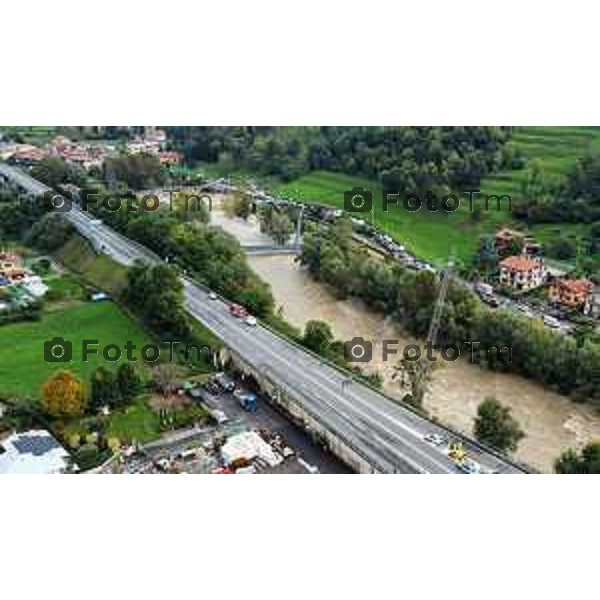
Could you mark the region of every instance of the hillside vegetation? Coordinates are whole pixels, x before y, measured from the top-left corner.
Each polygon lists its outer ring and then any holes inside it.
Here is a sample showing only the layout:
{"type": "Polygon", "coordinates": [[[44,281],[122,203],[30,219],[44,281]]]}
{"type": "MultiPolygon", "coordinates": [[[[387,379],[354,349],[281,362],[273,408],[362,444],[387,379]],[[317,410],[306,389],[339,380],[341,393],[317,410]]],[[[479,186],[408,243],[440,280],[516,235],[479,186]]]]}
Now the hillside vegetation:
{"type": "Polygon", "coordinates": [[[74,234],[66,244],[55,253],[56,257],[70,270],[81,276],[89,283],[118,297],[123,291],[127,282],[127,271],[126,267],[119,265],[105,255],[96,254],[89,243],[79,235],[74,234]]]}
{"type": "MultiPolygon", "coordinates": [[[[391,206],[388,214],[376,209],[374,217],[375,224],[403,243],[418,256],[439,264],[445,262],[452,250],[465,264],[470,261],[477,247],[479,235],[495,231],[500,225],[524,229],[526,224],[515,219],[504,204],[498,212],[494,209],[475,216],[470,212],[467,196],[463,195],[464,200],[457,212],[448,214],[427,212],[425,208],[413,213],[391,206]]],[[[524,127],[516,129],[506,147],[507,153],[524,159],[524,168],[502,170],[481,179],[480,190],[486,194],[508,194],[515,200],[521,196],[523,186],[535,163],[549,181],[559,184],[579,159],[588,154],[600,150],[600,127],[524,127]]],[[[276,193],[305,201],[321,202],[343,209],[343,192],[359,185],[373,192],[375,206],[381,208],[381,186],[377,181],[326,171],[315,171],[287,183],[277,183],[272,188],[276,193]]],[[[560,235],[571,235],[577,239],[586,234],[589,226],[576,223],[556,224],[532,224],[531,231],[542,242],[548,242],[560,235]]],[[[367,214],[370,221],[374,218],[367,214]]]]}

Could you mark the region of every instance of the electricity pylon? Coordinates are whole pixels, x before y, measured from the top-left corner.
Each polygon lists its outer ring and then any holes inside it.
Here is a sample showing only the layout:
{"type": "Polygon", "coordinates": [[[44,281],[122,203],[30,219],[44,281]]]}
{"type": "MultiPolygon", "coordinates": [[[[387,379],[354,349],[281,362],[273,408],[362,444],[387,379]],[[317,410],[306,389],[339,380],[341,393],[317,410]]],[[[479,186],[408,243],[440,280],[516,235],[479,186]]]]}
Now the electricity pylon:
{"type": "MultiPolygon", "coordinates": [[[[454,265],[454,252],[452,251],[445,269],[442,271],[440,284],[427,337],[427,341],[431,347],[435,347],[439,330],[440,324],[443,314],[448,289],[454,265]]],[[[434,366],[433,362],[421,355],[416,362],[407,362],[403,359],[400,364],[395,367],[396,371],[392,377],[394,380],[401,372],[402,376],[402,386],[406,385],[406,374],[409,373],[409,377],[412,381],[411,386],[414,392],[417,387],[421,388],[422,395],[424,394],[423,385],[425,385],[434,366]]]]}
{"type": "Polygon", "coordinates": [[[427,341],[433,346],[436,345],[440,322],[443,314],[449,284],[454,266],[454,252],[452,252],[445,268],[442,272],[440,285],[427,337],[427,341]]]}

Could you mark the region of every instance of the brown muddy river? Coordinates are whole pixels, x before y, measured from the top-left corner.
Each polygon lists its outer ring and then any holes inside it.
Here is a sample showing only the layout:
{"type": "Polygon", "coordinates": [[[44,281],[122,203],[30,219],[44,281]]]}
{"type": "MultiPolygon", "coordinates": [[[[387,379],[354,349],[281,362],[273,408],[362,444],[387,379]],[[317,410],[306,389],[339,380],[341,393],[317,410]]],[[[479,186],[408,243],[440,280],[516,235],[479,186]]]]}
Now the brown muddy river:
{"type": "MultiPolygon", "coordinates": [[[[494,395],[504,404],[510,406],[514,415],[527,435],[520,443],[515,457],[541,471],[552,472],[554,459],[565,449],[600,439],[600,415],[588,406],[574,403],[566,397],[547,390],[540,385],[521,377],[489,372],[461,359],[455,362],[444,362],[434,375],[430,391],[424,402],[426,410],[441,421],[470,434],[477,407],[486,395],[494,395]]],[[[391,380],[394,363],[381,361],[381,348],[377,341],[383,338],[398,338],[401,346],[415,341],[401,334],[387,318],[364,307],[359,300],[337,301],[324,286],[313,280],[296,264],[291,256],[257,256],[248,258],[249,264],[272,288],[276,303],[282,306],[285,318],[295,326],[302,327],[309,319],[321,319],[329,322],[337,339],[347,340],[357,335],[376,342],[370,366],[385,376],[384,388],[390,395],[399,396],[403,394],[397,383],[391,380]]]]}

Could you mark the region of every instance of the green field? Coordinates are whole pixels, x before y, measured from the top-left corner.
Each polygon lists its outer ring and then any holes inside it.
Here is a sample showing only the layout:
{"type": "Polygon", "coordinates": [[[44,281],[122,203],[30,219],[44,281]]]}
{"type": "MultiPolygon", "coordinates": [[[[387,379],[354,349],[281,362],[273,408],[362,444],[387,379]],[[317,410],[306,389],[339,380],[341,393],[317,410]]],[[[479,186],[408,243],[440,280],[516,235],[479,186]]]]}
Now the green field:
{"type": "MultiPolygon", "coordinates": [[[[388,213],[375,211],[375,224],[390,234],[418,256],[438,264],[445,262],[452,250],[463,262],[468,263],[473,255],[480,233],[493,231],[501,225],[524,227],[514,221],[506,208],[482,213],[482,219],[478,224],[472,221],[466,195],[459,211],[447,215],[426,212],[424,208],[414,214],[391,206],[388,213]]],[[[529,164],[531,160],[538,160],[546,177],[557,180],[563,177],[576,160],[591,151],[600,151],[600,127],[521,127],[515,131],[509,144],[519,151],[529,164]]],[[[324,203],[343,208],[343,192],[359,185],[373,191],[375,204],[381,208],[381,187],[375,182],[343,174],[327,172],[312,172],[290,183],[274,185],[273,191],[282,195],[303,200],[324,203]]],[[[527,177],[528,167],[524,169],[500,172],[481,181],[480,190],[486,194],[508,194],[516,198],[520,193],[522,181],[527,177]]],[[[541,242],[547,241],[560,232],[578,235],[583,232],[583,227],[575,224],[565,226],[547,225],[533,227],[533,232],[541,242]]]]}
{"type": "Polygon", "coordinates": [[[391,205],[387,213],[381,210],[382,189],[378,183],[359,178],[331,172],[314,172],[290,183],[277,186],[276,193],[303,200],[324,203],[343,208],[344,202],[344,191],[360,186],[373,192],[375,211],[374,216],[368,215],[367,219],[402,243],[415,255],[437,264],[445,263],[451,252],[465,262],[469,260],[475,249],[479,235],[500,225],[511,223],[510,214],[505,210],[484,214],[482,221],[478,223],[472,221],[466,198],[457,212],[448,214],[440,212],[432,213],[423,208],[418,212],[409,212],[400,207],[391,205]]]}
{"type": "Polygon", "coordinates": [[[29,396],[35,398],[39,397],[41,383],[53,372],[66,367],[76,373],[87,383],[93,370],[101,364],[114,369],[120,362],[113,363],[105,361],[102,357],[94,356],[85,364],[81,359],[81,345],[83,339],[99,339],[99,348],[110,343],[118,344],[122,347],[126,341],[131,340],[137,347],[136,353],[144,345],[152,342],[151,338],[140,328],[138,324],[126,315],[112,302],[95,303],[87,302],[66,310],[44,314],[40,321],[11,324],[0,327],[0,396],[17,397],[29,396]],[[44,359],[44,342],[56,336],[60,336],[73,343],[73,360],[72,364],[58,363],[47,363],[44,359]]]}
{"type": "Polygon", "coordinates": [[[147,443],[160,437],[160,418],[159,414],[150,408],[145,398],[139,398],[134,402],[121,411],[113,413],[108,420],[109,423],[107,432],[109,437],[115,437],[122,441],[125,440],[130,441],[134,440],[140,443],[147,443]]]}
{"type": "Polygon", "coordinates": [[[0,134],[4,133],[13,136],[21,136],[24,141],[35,144],[45,143],[55,136],[58,128],[55,126],[0,126],[0,134]]]}

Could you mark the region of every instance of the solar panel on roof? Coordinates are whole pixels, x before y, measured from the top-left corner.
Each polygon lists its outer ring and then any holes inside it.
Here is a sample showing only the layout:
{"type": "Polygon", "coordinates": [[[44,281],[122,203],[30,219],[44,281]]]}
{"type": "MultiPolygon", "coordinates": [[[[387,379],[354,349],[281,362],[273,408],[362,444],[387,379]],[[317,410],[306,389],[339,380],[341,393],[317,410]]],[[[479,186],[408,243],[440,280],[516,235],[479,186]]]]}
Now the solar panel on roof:
{"type": "Polygon", "coordinates": [[[35,456],[41,456],[52,450],[60,447],[60,446],[55,439],[48,435],[44,436],[38,436],[23,434],[13,441],[13,445],[20,454],[32,454],[35,456]]]}

